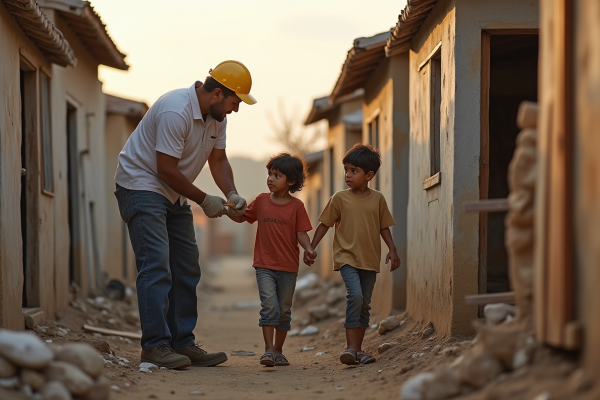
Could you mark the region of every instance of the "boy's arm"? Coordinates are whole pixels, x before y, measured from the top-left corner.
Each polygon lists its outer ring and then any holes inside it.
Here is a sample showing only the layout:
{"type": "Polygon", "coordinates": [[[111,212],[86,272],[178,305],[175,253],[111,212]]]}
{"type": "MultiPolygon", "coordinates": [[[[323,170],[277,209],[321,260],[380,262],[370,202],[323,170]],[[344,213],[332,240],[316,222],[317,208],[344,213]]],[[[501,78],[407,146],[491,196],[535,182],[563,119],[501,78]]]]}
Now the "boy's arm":
{"type": "Polygon", "coordinates": [[[245,222],[245,219],[243,215],[239,216],[232,216],[228,214],[226,214],[231,220],[238,223],[242,223],[245,222]]]}
{"type": "Polygon", "coordinates": [[[390,271],[396,270],[400,266],[401,262],[399,257],[389,228],[380,229],[380,233],[384,241],[388,247],[389,251],[386,257],[386,265],[391,260],[391,267],[390,271]]]}
{"type": "Polygon", "coordinates": [[[307,232],[296,232],[296,236],[299,244],[305,249],[303,260],[306,265],[312,265],[313,261],[316,257],[316,253],[313,249],[312,245],[311,245],[309,236],[308,236],[307,232]]]}
{"type": "Polygon", "coordinates": [[[314,236],[311,244],[313,249],[317,249],[316,248],[322,239],[328,231],[330,227],[327,226],[322,223],[319,223],[318,227],[316,228],[314,236]]]}

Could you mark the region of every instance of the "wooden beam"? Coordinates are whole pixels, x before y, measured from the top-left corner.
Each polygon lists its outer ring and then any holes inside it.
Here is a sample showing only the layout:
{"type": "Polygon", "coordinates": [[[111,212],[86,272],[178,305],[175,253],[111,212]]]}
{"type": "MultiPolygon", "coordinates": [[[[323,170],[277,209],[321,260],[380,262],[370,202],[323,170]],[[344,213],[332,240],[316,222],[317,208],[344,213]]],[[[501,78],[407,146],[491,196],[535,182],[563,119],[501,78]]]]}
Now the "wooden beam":
{"type": "Polygon", "coordinates": [[[508,211],[509,207],[508,203],[508,199],[504,198],[499,199],[490,199],[477,201],[473,201],[464,203],[464,212],[481,212],[483,213],[488,212],[503,212],[508,211]]]}
{"type": "Polygon", "coordinates": [[[514,292],[504,292],[500,293],[493,293],[473,295],[469,295],[465,296],[465,303],[468,305],[484,305],[498,303],[513,303],[515,300],[514,292]]]}
{"type": "Polygon", "coordinates": [[[117,336],[136,340],[140,340],[142,336],[141,334],[137,333],[121,331],[114,330],[97,327],[92,326],[85,324],[83,325],[84,332],[93,333],[99,333],[103,335],[112,336],[117,336]]]}

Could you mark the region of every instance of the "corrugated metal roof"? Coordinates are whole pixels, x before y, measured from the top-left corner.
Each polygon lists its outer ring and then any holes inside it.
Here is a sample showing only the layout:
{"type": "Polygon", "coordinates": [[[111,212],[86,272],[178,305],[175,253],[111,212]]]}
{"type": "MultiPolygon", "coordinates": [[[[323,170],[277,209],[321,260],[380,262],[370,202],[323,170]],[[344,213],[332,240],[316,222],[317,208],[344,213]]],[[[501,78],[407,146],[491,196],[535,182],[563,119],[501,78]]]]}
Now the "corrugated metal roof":
{"type": "Polygon", "coordinates": [[[83,45],[87,48],[98,63],[121,70],[128,70],[129,66],[125,62],[125,54],[120,51],[106,30],[106,26],[88,1],[74,0],[39,0],[41,6],[56,10],[67,23],[70,28],[81,41],[83,45]]]}
{"type": "Polygon", "coordinates": [[[412,38],[416,35],[425,19],[439,0],[407,0],[407,4],[399,16],[398,22],[393,29],[385,47],[385,53],[387,57],[393,56],[409,50],[411,45],[412,38]]]}
{"type": "Polygon", "coordinates": [[[37,1],[33,0],[1,0],[7,9],[12,15],[27,37],[29,37],[47,58],[51,62],[61,66],[76,66],[77,60],[68,42],[62,34],[46,16],[37,1]]]}
{"type": "Polygon", "coordinates": [[[333,103],[342,96],[349,94],[362,87],[370,75],[385,55],[384,49],[390,34],[389,31],[369,37],[355,39],[353,47],[348,52],[348,54],[337,82],[330,96],[330,101],[333,103]]]}
{"type": "Polygon", "coordinates": [[[346,96],[341,97],[336,101],[332,103],[330,96],[321,97],[313,100],[313,105],[310,112],[305,121],[303,125],[308,125],[318,121],[327,117],[327,113],[341,103],[355,99],[364,95],[364,91],[361,87],[352,93],[346,96]]]}
{"type": "Polygon", "coordinates": [[[105,104],[106,114],[118,114],[141,119],[149,109],[146,103],[123,98],[107,94],[104,94],[105,98],[105,104]]]}

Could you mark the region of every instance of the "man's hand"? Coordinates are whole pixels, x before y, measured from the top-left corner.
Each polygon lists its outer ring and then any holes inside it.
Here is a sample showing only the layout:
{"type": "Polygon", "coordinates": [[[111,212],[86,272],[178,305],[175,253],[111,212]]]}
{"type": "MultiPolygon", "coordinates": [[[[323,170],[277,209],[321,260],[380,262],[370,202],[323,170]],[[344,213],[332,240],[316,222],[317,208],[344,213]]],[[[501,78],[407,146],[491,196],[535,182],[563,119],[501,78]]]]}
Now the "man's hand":
{"type": "Polygon", "coordinates": [[[246,200],[240,196],[236,191],[230,191],[227,196],[228,202],[235,206],[229,210],[227,215],[235,216],[235,215],[239,216],[243,214],[246,210],[247,206],[246,200]]]}
{"type": "Polygon", "coordinates": [[[386,261],[385,264],[388,264],[390,260],[391,262],[391,267],[390,271],[393,271],[400,267],[401,261],[395,249],[389,251],[386,257],[386,261]]]}
{"type": "Polygon", "coordinates": [[[204,201],[200,204],[205,214],[210,218],[215,218],[220,217],[225,214],[227,210],[224,205],[226,202],[224,199],[218,196],[214,196],[206,194],[204,201]]]}
{"type": "Polygon", "coordinates": [[[313,250],[309,249],[304,251],[303,260],[303,261],[307,266],[311,266],[314,264],[314,260],[317,258],[317,254],[316,250],[312,249],[313,250]]]}

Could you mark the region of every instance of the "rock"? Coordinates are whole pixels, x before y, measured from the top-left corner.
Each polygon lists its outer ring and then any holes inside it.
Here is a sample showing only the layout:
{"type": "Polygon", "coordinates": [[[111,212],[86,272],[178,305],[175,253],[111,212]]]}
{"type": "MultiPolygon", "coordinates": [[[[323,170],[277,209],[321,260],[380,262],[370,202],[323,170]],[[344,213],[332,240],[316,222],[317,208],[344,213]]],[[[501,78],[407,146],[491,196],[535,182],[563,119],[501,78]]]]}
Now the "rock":
{"type": "Polygon", "coordinates": [[[484,307],[484,313],[486,322],[490,324],[495,325],[499,324],[506,320],[508,316],[514,317],[516,314],[517,308],[511,305],[502,303],[497,303],[495,304],[489,304],[484,307]]]}
{"type": "Polygon", "coordinates": [[[460,365],[459,371],[461,381],[476,388],[481,387],[504,371],[500,361],[493,356],[490,352],[481,346],[474,348],[470,354],[466,355],[464,360],[460,365]]]}
{"type": "Polygon", "coordinates": [[[388,342],[390,343],[385,343],[381,344],[378,348],[378,353],[381,354],[391,348],[397,344],[397,342],[388,342]]]}
{"type": "Polygon", "coordinates": [[[323,304],[309,308],[308,312],[311,320],[312,321],[316,322],[329,317],[329,310],[327,305],[326,304],[323,304]]]}
{"type": "Polygon", "coordinates": [[[401,389],[400,394],[400,398],[403,400],[425,400],[423,393],[424,385],[428,382],[434,379],[434,374],[430,372],[424,372],[426,373],[421,373],[411,378],[405,382],[401,389]]]}
{"type": "Polygon", "coordinates": [[[382,335],[390,331],[391,331],[400,325],[399,320],[394,316],[389,316],[379,323],[379,328],[378,332],[381,336],[382,335]]]}
{"type": "Polygon", "coordinates": [[[459,393],[461,389],[461,385],[458,372],[454,369],[444,366],[440,366],[435,370],[433,379],[425,381],[422,388],[423,400],[442,400],[453,396],[459,393]]]}
{"type": "Polygon", "coordinates": [[[134,312],[130,312],[130,313],[125,314],[124,318],[127,323],[133,325],[137,325],[139,322],[139,314],[134,312]]]}
{"type": "Polygon", "coordinates": [[[19,380],[20,379],[16,376],[12,376],[14,377],[0,379],[0,387],[10,389],[18,387],[20,383],[19,380]]]}
{"type": "Polygon", "coordinates": [[[536,396],[533,400],[551,400],[551,395],[549,391],[545,391],[536,396]]]}
{"type": "Polygon", "coordinates": [[[72,398],[71,394],[67,388],[64,384],[58,381],[51,381],[44,385],[40,391],[41,394],[44,400],[71,400],[72,398]]]}
{"type": "Polygon", "coordinates": [[[321,289],[317,288],[313,289],[306,289],[299,291],[294,297],[296,298],[293,300],[303,303],[311,299],[320,295],[321,293],[321,289]]]}
{"type": "Polygon", "coordinates": [[[0,354],[14,364],[20,367],[31,368],[35,369],[42,368],[48,365],[53,358],[53,354],[43,341],[33,334],[22,332],[17,332],[6,330],[0,330],[0,354]]]}
{"type": "Polygon", "coordinates": [[[32,387],[36,391],[40,391],[45,384],[45,380],[44,376],[40,373],[36,371],[29,369],[22,369],[20,373],[21,380],[23,384],[26,384],[32,387]]]}
{"type": "Polygon", "coordinates": [[[305,336],[317,334],[319,331],[319,330],[316,326],[310,325],[305,328],[298,334],[301,336],[305,336]]]}
{"type": "Polygon", "coordinates": [[[81,400],[105,400],[109,398],[110,392],[110,384],[108,380],[104,376],[100,376],[93,384],[90,390],[81,400]]]}
{"type": "Polygon", "coordinates": [[[63,346],[57,350],[56,361],[64,361],[72,364],[76,366],[93,378],[96,378],[102,374],[104,363],[101,357],[92,346],[81,343],[72,343],[63,346]]]}
{"type": "Polygon", "coordinates": [[[342,300],[346,297],[346,288],[343,286],[339,286],[335,287],[335,286],[331,288],[330,288],[325,299],[326,304],[330,305],[330,306],[335,304],[342,300]]]}
{"type": "Polygon", "coordinates": [[[0,357],[0,378],[9,378],[14,376],[17,372],[17,367],[5,358],[1,356],[0,357]]]}
{"type": "Polygon", "coordinates": [[[94,381],[89,376],[76,366],[63,361],[54,361],[44,370],[45,378],[49,381],[55,380],[64,384],[68,388],[70,392],[77,396],[81,396],[87,394],[93,385],[94,381]]]}
{"type": "Polygon", "coordinates": [[[421,332],[421,338],[424,339],[432,335],[435,331],[434,327],[432,322],[429,322],[421,332]]]}
{"type": "Polygon", "coordinates": [[[288,336],[295,336],[299,335],[300,331],[298,328],[295,328],[293,329],[288,332],[288,336]]]}
{"type": "Polygon", "coordinates": [[[453,346],[445,348],[439,352],[439,354],[446,355],[454,355],[458,353],[459,349],[460,348],[456,346],[453,346]]]}
{"type": "Polygon", "coordinates": [[[432,353],[437,354],[441,349],[441,345],[437,345],[433,347],[432,352],[432,353]]]}
{"type": "Polygon", "coordinates": [[[517,369],[524,366],[528,364],[529,360],[529,355],[526,349],[520,349],[515,352],[513,359],[512,367],[513,369],[517,369]]]}
{"type": "Polygon", "coordinates": [[[21,388],[21,393],[28,397],[32,397],[34,392],[33,391],[32,387],[30,385],[24,384],[21,388]]]}

